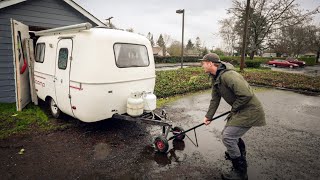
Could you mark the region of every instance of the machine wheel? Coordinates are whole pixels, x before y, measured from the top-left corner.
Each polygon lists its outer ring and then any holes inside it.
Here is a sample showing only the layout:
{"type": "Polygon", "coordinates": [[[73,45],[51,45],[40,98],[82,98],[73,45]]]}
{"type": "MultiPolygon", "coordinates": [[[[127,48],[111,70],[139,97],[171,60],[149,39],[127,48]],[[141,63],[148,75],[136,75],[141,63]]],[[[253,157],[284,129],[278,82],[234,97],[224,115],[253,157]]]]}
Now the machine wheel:
{"type": "Polygon", "coordinates": [[[58,107],[56,103],[53,98],[50,98],[49,103],[51,113],[54,118],[59,118],[61,113],[61,111],[58,107]]]}
{"type": "MultiPolygon", "coordinates": [[[[173,128],[172,131],[173,135],[176,135],[184,131],[184,129],[178,126],[177,126],[173,128]]],[[[174,138],[177,140],[183,140],[185,138],[185,134],[181,134],[183,135],[180,135],[174,138]]]]}
{"type": "Polygon", "coordinates": [[[168,151],[169,145],[167,139],[166,140],[163,136],[159,136],[155,138],[154,143],[156,148],[158,152],[165,153],[168,151]]]}

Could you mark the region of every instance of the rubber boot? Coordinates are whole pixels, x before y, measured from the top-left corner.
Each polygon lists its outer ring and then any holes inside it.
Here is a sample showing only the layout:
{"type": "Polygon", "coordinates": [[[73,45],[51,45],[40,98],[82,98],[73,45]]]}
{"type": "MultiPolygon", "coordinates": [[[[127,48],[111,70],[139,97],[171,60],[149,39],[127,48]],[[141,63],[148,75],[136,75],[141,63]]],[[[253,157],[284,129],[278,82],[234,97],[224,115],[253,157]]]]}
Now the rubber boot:
{"type": "MultiPolygon", "coordinates": [[[[246,150],[244,141],[240,138],[239,138],[238,142],[237,146],[238,145],[241,155],[245,160],[246,158],[246,150]]],[[[225,159],[227,160],[231,160],[231,158],[228,152],[226,150],[225,153],[225,159]]]]}
{"type": "Polygon", "coordinates": [[[222,174],[222,179],[227,180],[246,180],[248,179],[247,172],[247,165],[246,161],[243,157],[239,157],[231,160],[233,165],[233,167],[231,171],[222,174]]]}

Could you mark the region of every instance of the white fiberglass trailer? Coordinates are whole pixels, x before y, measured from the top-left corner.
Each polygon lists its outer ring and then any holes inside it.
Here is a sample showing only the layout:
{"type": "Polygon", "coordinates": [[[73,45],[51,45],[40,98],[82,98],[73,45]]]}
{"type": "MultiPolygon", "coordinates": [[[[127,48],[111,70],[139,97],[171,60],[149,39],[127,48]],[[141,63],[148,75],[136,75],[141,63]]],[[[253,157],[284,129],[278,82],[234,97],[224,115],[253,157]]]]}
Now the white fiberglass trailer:
{"type": "Polygon", "coordinates": [[[155,83],[155,67],[151,44],[148,39],[140,35],[123,31],[97,27],[91,29],[89,24],[83,24],[78,31],[76,27],[70,28],[61,28],[36,32],[35,34],[41,37],[36,41],[34,70],[35,90],[38,97],[43,100],[50,102],[50,106],[53,116],[58,118],[60,111],[85,122],[93,122],[109,118],[116,114],[123,114],[127,112],[127,108],[133,107],[133,115],[138,115],[142,113],[136,113],[136,107],[141,108],[140,97],[149,97],[152,101],[145,110],[155,110],[155,97],[153,94],[155,83]],[[137,98],[133,97],[133,93],[137,98]]]}

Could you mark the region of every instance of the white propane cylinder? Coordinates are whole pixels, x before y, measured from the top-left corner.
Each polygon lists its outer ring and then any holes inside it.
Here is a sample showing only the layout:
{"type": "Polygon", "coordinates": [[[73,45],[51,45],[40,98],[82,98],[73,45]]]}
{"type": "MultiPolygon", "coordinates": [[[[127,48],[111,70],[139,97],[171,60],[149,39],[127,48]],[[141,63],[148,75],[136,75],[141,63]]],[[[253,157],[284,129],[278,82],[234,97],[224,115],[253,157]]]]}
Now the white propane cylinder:
{"type": "Polygon", "coordinates": [[[144,110],[148,111],[152,111],[156,109],[156,97],[153,93],[149,92],[151,93],[148,93],[143,96],[144,104],[144,110]]]}
{"type": "Polygon", "coordinates": [[[142,95],[140,95],[136,93],[132,93],[131,95],[132,96],[127,99],[127,114],[129,114],[129,115],[134,117],[139,116],[143,114],[144,102],[141,96],[142,95]]]}

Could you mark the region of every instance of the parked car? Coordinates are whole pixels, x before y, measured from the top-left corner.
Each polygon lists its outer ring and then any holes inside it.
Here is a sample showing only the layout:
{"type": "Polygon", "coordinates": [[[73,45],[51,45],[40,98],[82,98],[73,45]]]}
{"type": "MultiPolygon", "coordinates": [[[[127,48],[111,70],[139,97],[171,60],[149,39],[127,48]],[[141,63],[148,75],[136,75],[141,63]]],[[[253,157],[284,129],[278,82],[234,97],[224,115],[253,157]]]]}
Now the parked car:
{"type": "Polygon", "coordinates": [[[271,65],[275,67],[279,66],[280,67],[287,67],[294,68],[299,67],[299,65],[292,63],[289,62],[285,60],[273,59],[275,60],[271,60],[266,63],[269,65],[271,65]]]}
{"type": "Polygon", "coordinates": [[[293,63],[299,65],[299,67],[304,67],[306,63],[304,62],[306,61],[299,61],[298,59],[292,58],[288,58],[285,60],[291,63],[293,63]]]}

